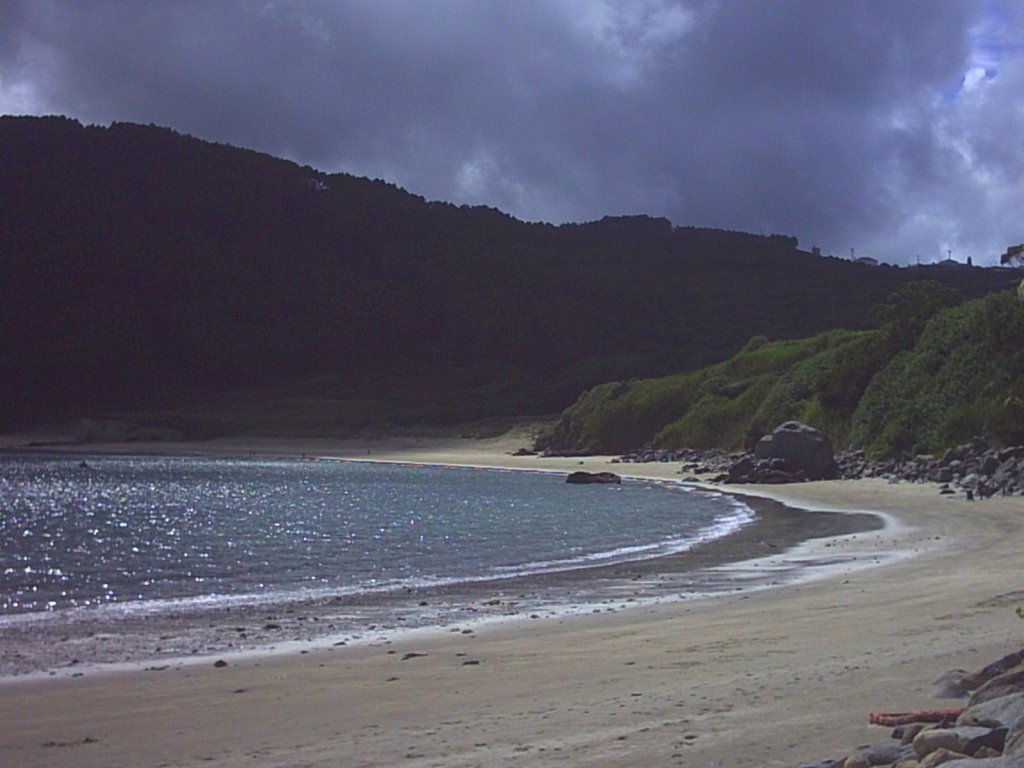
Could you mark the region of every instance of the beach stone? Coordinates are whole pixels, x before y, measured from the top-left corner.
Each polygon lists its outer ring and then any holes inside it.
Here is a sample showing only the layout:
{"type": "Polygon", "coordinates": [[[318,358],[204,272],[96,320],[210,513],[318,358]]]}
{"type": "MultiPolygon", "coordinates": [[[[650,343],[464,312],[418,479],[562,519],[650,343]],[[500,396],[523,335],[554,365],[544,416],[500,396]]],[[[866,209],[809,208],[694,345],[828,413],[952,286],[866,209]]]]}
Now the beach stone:
{"type": "Polygon", "coordinates": [[[913,749],[919,757],[923,758],[940,749],[944,749],[966,755],[965,746],[971,739],[988,733],[989,729],[971,726],[966,727],[929,729],[921,732],[913,739],[913,749]]]}
{"type": "Polygon", "coordinates": [[[969,701],[969,707],[1004,696],[1017,693],[1024,693],[1024,665],[1016,668],[992,678],[974,692],[969,701]]]}
{"type": "Polygon", "coordinates": [[[891,765],[899,760],[913,758],[916,754],[911,746],[888,743],[886,744],[874,745],[860,749],[859,754],[865,758],[871,766],[891,765]]]}
{"type": "Polygon", "coordinates": [[[911,745],[914,739],[917,735],[928,727],[925,723],[912,723],[903,727],[903,732],[900,737],[901,744],[906,745],[911,745]]]}
{"type": "Polygon", "coordinates": [[[977,726],[995,728],[1003,726],[1010,727],[1019,722],[1024,721],[1024,693],[1016,693],[996,698],[968,707],[960,716],[957,721],[957,726],[977,726]]]}
{"type": "Polygon", "coordinates": [[[1008,726],[1008,731],[1004,745],[1004,753],[1008,754],[1024,756],[1024,717],[1017,719],[1014,723],[1008,726]]]}
{"type": "Polygon", "coordinates": [[[936,686],[931,693],[929,697],[938,699],[949,698],[963,698],[967,696],[967,692],[961,683],[968,673],[964,670],[960,669],[951,669],[944,673],[933,682],[936,686]]]}
{"type": "Polygon", "coordinates": [[[919,762],[920,768],[931,768],[963,759],[965,755],[959,752],[945,748],[939,748],[922,758],[919,762]]]}
{"type": "Polygon", "coordinates": [[[1015,734],[1007,737],[1004,747],[1004,755],[1011,756],[1018,756],[1024,760],[1024,730],[1020,730],[1015,734]]]}
{"type": "Polygon", "coordinates": [[[969,740],[965,745],[964,751],[968,756],[977,757],[995,756],[1003,754],[1008,729],[1004,727],[990,729],[987,733],[969,740]]]}
{"type": "Polygon", "coordinates": [[[576,471],[569,474],[565,481],[570,484],[621,484],[622,478],[614,473],[608,472],[600,472],[594,473],[583,471],[576,471]]]}
{"type": "Polygon", "coordinates": [[[842,765],[842,768],[872,768],[872,763],[862,754],[858,753],[849,756],[845,759],[842,765]]]}
{"type": "Polygon", "coordinates": [[[960,681],[966,690],[976,690],[990,680],[1021,665],[1024,661],[1024,648],[1017,651],[1010,653],[987,665],[982,669],[966,676],[960,681]]]}
{"type": "Polygon", "coordinates": [[[750,456],[744,456],[729,467],[727,474],[727,482],[738,482],[750,475],[755,469],[755,464],[753,460],[750,456]]]}
{"type": "Polygon", "coordinates": [[[1002,751],[986,746],[981,746],[975,753],[970,756],[976,760],[990,758],[995,758],[1002,757],[1002,751]]]}
{"type": "Polygon", "coordinates": [[[831,440],[819,430],[797,421],[788,421],[778,426],[772,433],[761,438],[755,446],[754,456],[761,459],[782,459],[790,466],[804,473],[808,479],[815,480],[838,475],[831,440]]]}

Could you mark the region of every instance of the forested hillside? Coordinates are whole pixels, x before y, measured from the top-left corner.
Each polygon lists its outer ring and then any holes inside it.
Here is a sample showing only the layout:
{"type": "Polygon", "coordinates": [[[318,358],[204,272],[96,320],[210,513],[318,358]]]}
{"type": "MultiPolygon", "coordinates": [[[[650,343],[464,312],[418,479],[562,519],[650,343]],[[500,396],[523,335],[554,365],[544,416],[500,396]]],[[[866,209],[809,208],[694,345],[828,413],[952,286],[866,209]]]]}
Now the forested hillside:
{"type": "Polygon", "coordinates": [[[864,329],[869,306],[926,272],[967,296],[981,295],[1013,279],[1005,270],[869,267],[801,252],[795,239],[683,227],[643,215],[561,226],[520,222],[496,210],[429,202],[385,182],[320,171],[242,149],[200,141],[163,128],[125,124],[97,128],[61,118],[0,117],[0,370],[0,428],[10,429],[103,412],[173,407],[234,390],[287,393],[297,412],[324,413],[323,434],[374,424],[451,423],[490,416],[552,413],[570,405],[582,390],[604,381],[697,369],[735,353],[755,334],[777,339],[800,338],[832,328],[864,329]]]}

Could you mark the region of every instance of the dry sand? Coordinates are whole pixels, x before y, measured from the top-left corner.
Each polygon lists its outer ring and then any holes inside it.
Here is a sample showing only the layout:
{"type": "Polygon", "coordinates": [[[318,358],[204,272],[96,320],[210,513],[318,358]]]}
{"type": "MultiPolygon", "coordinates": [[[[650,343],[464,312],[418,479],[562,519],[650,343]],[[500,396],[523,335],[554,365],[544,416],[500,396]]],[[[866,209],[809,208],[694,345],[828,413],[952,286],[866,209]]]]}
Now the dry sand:
{"type": "MultiPolygon", "coordinates": [[[[223,668],[207,662],[153,672],[131,671],[0,684],[0,766],[650,766],[793,766],[887,738],[887,730],[867,725],[866,712],[936,705],[928,696],[933,678],[950,667],[972,669],[1021,646],[1024,627],[1013,612],[1024,596],[1020,557],[1024,499],[997,498],[975,503],[939,497],[935,487],[865,481],[812,483],[773,488],[780,498],[805,508],[881,511],[892,516],[886,531],[809,544],[788,555],[792,560],[831,551],[858,555],[855,564],[873,565],[882,551],[897,555],[870,569],[842,565],[811,581],[773,589],[568,618],[486,624],[469,633],[442,631],[413,633],[386,643],[230,660],[223,668]]],[[[191,450],[323,455],[455,464],[576,469],[580,460],[508,456],[522,441],[408,441],[387,443],[266,442],[191,446],[191,450]]],[[[607,466],[605,458],[586,458],[582,469],[614,469],[639,476],[677,478],[672,464],[607,466]]]]}

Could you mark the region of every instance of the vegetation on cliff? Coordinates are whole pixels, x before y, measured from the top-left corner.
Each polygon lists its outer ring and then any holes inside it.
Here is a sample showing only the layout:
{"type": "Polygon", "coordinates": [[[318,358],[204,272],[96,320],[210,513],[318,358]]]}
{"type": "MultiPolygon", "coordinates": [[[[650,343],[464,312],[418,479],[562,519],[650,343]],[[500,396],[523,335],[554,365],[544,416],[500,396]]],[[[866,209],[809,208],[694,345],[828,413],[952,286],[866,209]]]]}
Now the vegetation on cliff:
{"type": "Polygon", "coordinates": [[[899,353],[873,378],[857,408],[852,421],[851,442],[877,455],[921,454],[938,452],[981,434],[1002,445],[1024,444],[1024,305],[1012,291],[1002,292],[937,313],[928,323],[914,346],[899,353]]]}
{"type": "Polygon", "coordinates": [[[771,341],[755,336],[741,352],[723,362],[685,374],[605,384],[586,392],[566,411],[541,447],[564,452],[624,452],[648,443],[665,449],[694,448],[750,449],[757,440],[785,420],[796,419],[823,430],[838,448],[863,447],[877,457],[940,451],[982,433],[1000,444],[1024,442],[1024,304],[1009,290],[961,304],[956,293],[932,281],[906,286],[870,312],[878,328],[860,331],[831,331],[800,340],[771,341]]]}

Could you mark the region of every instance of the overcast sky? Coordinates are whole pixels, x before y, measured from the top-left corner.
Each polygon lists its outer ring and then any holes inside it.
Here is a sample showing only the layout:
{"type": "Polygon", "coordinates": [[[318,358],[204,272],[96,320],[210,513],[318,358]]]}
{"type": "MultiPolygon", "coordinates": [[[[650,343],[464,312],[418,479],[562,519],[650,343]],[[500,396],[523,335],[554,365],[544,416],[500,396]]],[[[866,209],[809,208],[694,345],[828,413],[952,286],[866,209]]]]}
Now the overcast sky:
{"type": "Polygon", "coordinates": [[[1024,241],[1024,2],[1017,0],[306,0],[0,0],[0,114],[66,114],[87,123],[126,121],[161,124],[198,137],[253,148],[317,167],[386,179],[429,199],[492,205],[526,220],[587,221],[609,214],[644,213],[669,217],[674,223],[796,235],[803,247],[900,263],[972,256],[976,264],[993,264],[1008,245],[1024,241]]]}

